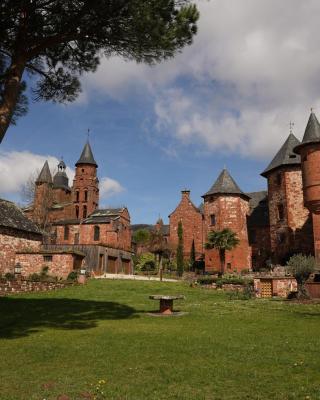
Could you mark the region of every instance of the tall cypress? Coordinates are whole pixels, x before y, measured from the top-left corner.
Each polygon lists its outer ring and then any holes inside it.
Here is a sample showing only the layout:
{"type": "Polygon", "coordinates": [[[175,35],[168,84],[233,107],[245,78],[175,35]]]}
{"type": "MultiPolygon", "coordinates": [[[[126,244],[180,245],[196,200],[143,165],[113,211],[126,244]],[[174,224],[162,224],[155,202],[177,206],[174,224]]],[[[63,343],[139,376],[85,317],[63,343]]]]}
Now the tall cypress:
{"type": "Polygon", "coordinates": [[[178,224],[178,242],[176,255],[177,269],[178,275],[181,276],[183,275],[184,268],[183,245],[183,228],[181,220],[178,224]]]}
{"type": "Polygon", "coordinates": [[[193,239],[191,247],[190,256],[190,269],[193,270],[195,265],[196,258],[195,249],[195,244],[194,239],[193,239]]]}

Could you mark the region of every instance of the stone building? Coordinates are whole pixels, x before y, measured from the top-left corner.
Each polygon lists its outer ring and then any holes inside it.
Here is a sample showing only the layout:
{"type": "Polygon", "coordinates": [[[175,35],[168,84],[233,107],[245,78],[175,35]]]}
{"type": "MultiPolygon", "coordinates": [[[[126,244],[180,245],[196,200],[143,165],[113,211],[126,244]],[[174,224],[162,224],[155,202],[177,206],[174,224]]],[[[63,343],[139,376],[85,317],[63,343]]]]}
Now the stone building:
{"type": "Polygon", "coordinates": [[[86,254],[85,261],[87,268],[96,274],[102,274],[106,272],[115,273],[132,273],[130,216],[126,207],[107,209],[99,209],[99,181],[97,175],[98,166],[94,158],[90,144],[87,141],[79,158],[75,165],[75,175],[72,186],[70,188],[65,163],[61,160],[58,165],[57,171],[53,177],[46,161],[36,181],[34,203],[24,210],[26,215],[35,222],[44,227],[49,234],[43,248],[47,251],[63,251],[72,249],[86,254]]]}
{"type": "Polygon", "coordinates": [[[42,235],[37,225],[31,221],[23,214],[22,210],[13,203],[2,199],[0,199],[0,274],[4,274],[8,272],[12,273],[14,269],[16,254],[17,251],[29,250],[37,251],[40,249],[42,242],[42,235]]]}
{"type": "Polygon", "coordinates": [[[190,199],[190,192],[186,190],[182,191],[182,198],[176,209],[169,215],[170,225],[169,242],[176,246],[177,238],[177,226],[180,220],[183,226],[183,234],[185,246],[185,259],[190,258],[190,243],[193,239],[196,245],[198,259],[205,258],[206,271],[219,270],[219,262],[217,250],[205,250],[204,246],[209,230],[221,230],[227,227],[236,233],[240,241],[239,245],[233,250],[226,253],[226,263],[229,271],[248,269],[252,268],[256,270],[264,267],[268,264],[285,264],[294,253],[315,254],[318,264],[320,263],[320,124],[312,111],[307,124],[302,142],[295,137],[292,132],[261,175],[267,179],[268,190],[259,192],[243,193],[227,170],[223,170],[214,184],[203,197],[204,202],[198,209],[190,199]]]}

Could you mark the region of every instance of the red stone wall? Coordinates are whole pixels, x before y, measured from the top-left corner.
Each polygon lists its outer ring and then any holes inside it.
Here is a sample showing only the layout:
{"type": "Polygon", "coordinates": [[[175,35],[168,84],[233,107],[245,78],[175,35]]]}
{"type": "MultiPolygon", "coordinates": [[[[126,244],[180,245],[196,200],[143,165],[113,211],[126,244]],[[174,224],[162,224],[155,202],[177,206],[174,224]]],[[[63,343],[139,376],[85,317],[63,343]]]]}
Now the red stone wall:
{"type": "MultiPolygon", "coordinates": [[[[84,205],[87,207],[87,216],[91,214],[98,206],[99,200],[99,190],[98,186],[97,169],[94,165],[89,165],[81,164],[76,167],[75,173],[75,177],[73,183],[72,194],[72,198],[74,203],[74,207],[79,206],[79,217],[83,218],[84,205]],[[77,201],[77,192],[79,192],[79,201],[77,201]],[[85,197],[85,192],[87,192],[87,200],[85,197]]],[[[76,217],[76,214],[74,210],[74,217],[76,217]]]]}
{"type": "MultiPolygon", "coordinates": [[[[204,225],[204,236],[206,241],[209,231],[214,230],[219,231],[225,228],[229,228],[236,233],[240,243],[235,249],[226,252],[226,272],[240,271],[244,269],[251,269],[251,248],[248,243],[247,220],[247,216],[249,212],[249,202],[238,196],[227,195],[223,196],[218,196],[206,196],[204,204],[204,214],[205,218],[204,225]],[[211,215],[215,215],[215,224],[211,226],[211,215]]],[[[210,250],[205,250],[205,258],[206,270],[211,271],[220,271],[220,265],[219,252],[214,249],[210,250]]]]}
{"type": "Polygon", "coordinates": [[[10,228],[0,228],[0,273],[3,274],[9,272],[13,273],[14,269],[15,261],[15,252],[20,251],[24,249],[35,250],[39,250],[42,243],[42,238],[37,235],[34,235],[9,229],[10,228]]]}
{"type": "Polygon", "coordinates": [[[183,191],[181,201],[177,207],[169,217],[170,229],[169,242],[173,248],[176,248],[178,243],[178,225],[181,220],[183,228],[184,257],[187,261],[190,257],[190,253],[193,239],[195,243],[196,256],[198,257],[202,255],[203,251],[203,230],[202,215],[199,210],[195,207],[190,198],[190,191],[183,191]]]}
{"type": "Polygon", "coordinates": [[[22,267],[21,275],[27,278],[30,274],[37,273],[41,273],[42,269],[46,266],[49,268],[48,275],[66,278],[69,274],[74,268],[74,256],[71,254],[52,254],[52,262],[44,261],[44,254],[17,253],[15,259],[15,263],[19,262],[22,267]]]}
{"type": "Polygon", "coordinates": [[[79,232],[79,244],[99,244],[110,247],[127,251],[131,251],[131,238],[130,221],[126,213],[116,221],[112,221],[108,224],[85,224],[67,225],[69,228],[69,236],[67,240],[64,239],[65,224],[56,226],[57,234],[56,244],[72,245],[75,244],[75,235],[79,232]],[[99,240],[95,241],[94,238],[94,231],[96,225],[100,228],[100,235],[99,240]]]}
{"type": "Polygon", "coordinates": [[[260,226],[258,227],[254,227],[250,229],[249,236],[249,243],[252,249],[252,267],[254,271],[261,269],[266,267],[266,263],[271,257],[270,231],[270,226],[260,226]],[[250,242],[250,235],[252,239],[250,242]]]}
{"type": "Polygon", "coordinates": [[[312,229],[309,212],[304,206],[302,183],[302,174],[299,166],[285,167],[275,171],[268,176],[268,196],[269,208],[270,228],[271,248],[273,255],[273,262],[276,263],[284,264],[289,256],[296,252],[313,253],[313,248],[312,229]],[[283,207],[283,219],[279,219],[279,206],[281,203],[283,207]]]}

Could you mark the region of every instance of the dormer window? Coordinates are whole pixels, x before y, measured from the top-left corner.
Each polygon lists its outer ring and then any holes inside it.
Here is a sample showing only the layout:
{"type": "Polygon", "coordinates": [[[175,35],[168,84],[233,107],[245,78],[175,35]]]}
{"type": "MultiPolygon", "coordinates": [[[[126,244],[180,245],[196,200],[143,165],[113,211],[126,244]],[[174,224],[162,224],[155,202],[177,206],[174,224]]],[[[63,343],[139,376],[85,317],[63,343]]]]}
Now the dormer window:
{"type": "Polygon", "coordinates": [[[293,154],[290,154],[289,157],[290,159],[294,159],[297,158],[297,155],[293,154]]]}

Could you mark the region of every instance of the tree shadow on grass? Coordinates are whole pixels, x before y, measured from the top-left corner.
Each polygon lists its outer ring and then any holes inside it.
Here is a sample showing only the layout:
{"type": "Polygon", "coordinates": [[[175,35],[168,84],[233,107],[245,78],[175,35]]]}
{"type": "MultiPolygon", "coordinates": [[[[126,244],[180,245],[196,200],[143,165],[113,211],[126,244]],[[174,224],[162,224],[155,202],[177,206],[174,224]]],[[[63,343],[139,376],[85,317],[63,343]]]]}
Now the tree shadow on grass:
{"type": "Polygon", "coordinates": [[[138,317],[136,309],[126,305],[114,302],[104,302],[74,299],[61,298],[53,299],[34,299],[22,298],[0,297],[0,338],[12,339],[26,336],[39,331],[44,328],[51,328],[63,330],[77,330],[88,329],[96,327],[99,321],[108,320],[118,320],[138,317]]]}

